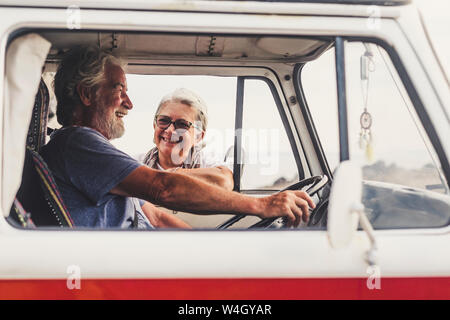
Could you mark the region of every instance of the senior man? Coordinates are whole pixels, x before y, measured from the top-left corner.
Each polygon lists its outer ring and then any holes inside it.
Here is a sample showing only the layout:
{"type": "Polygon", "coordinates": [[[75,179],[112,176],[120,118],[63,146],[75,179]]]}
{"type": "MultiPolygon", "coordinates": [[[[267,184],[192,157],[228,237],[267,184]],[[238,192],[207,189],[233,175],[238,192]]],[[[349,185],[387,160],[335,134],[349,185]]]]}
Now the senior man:
{"type": "Polygon", "coordinates": [[[62,127],[53,134],[48,144],[43,147],[42,154],[52,172],[76,226],[80,227],[119,227],[124,228],[136,226],[144,228],[159,227],[189,227],[175,216],[165,213],[148,203],[158,204],[174,210],[187,211],[199,214],[208,213],[250,214],[264,218],[282,216],[288,217],[289,224],[296,226],[303,220],[308,220],[308,205],[314,208],[314,204],[306,193],[301,191],[288,191],[261,198],[251,197],[227,190],[193,177],[175,172],[158,171],[141,164],[131,157],[115,148],[109,141],[122,136],[124,132],[123,118],[132,110],[133,106],[127,94],[127,84],[125,74],[118,59],[96,47],[79,46],[72,49],[65,55],[57,70],[54,82],[57,105],[57,118],[62,127]],[[149,201],[142,206],[143,212],[137,199],[149,201]]]}

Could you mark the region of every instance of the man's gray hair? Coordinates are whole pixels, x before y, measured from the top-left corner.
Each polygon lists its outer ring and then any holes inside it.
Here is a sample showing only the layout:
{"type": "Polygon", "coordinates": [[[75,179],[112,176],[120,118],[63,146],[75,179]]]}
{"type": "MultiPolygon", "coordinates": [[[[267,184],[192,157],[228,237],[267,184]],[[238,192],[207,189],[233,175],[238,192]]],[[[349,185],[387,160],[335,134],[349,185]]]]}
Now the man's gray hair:
{"type": "Polygon", "coordinates": [[[64,126],[72,125],[74,108],[81,103],[77,88],[79,84],[87,88],[93,88],[105,79],[104,72],[106,63],[110,63],[123,67],[124,63],[119,59],[95,46],[77,46],[68,51],[59,65],[54,80],[54,88],[57,101],[57,121],[64,126]]]}
{"type": "Polygon", "coordinates": [[[162,98],[156,111],[156,115],[158,115],[162,107],[168,102],[178,102],[189,106],[193,108],[197,111],[196,121],[200,122],[202,131],[206,131],[207,126],[208,122],[208,115],[207,108],[206,104],[202,98],[191,90],[184,88],[177,88],[173,92],[166,95],[162,98]]]}

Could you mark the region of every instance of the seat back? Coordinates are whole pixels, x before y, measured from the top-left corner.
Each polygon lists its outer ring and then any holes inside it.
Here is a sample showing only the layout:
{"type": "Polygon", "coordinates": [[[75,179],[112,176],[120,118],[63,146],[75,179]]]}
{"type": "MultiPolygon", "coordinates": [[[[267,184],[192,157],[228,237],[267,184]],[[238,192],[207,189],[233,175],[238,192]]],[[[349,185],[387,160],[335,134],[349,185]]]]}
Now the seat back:
{"type": "Polygon", "coordinates": [[[21,184],[10,212],[10,218],[12,222],[23,227],[32,227],[36,226],[43,227],[51,226],[66,227],[75,227],[66,207],[53,177],[48,167],[45,162],[39,154],[40,148],[45,144],[49,107],[49,93],[44,81],[42,79],[37,94],[27,137],[27,142],[22,180],[21,184]]]}
{"type": "MultiPolygon", "coordinates": [[[[74,225],[55,182],[55,181],[42,157],[30,148],[26,148],[25,161],[21,185],[15,199],[17,199],[25,211],[29,213],[33,224],[42,227],[54,226],[63,227],[73,227],[74,225]]],[[[30,227],[30,225],[24,223],[23,215],[21,217],[19,208],[15,205],[14,212],[12,216],[19,223],[24,227],[30,227]]]]}
{"type": "Polygon", "coordinates": [[[36,95],[31,119],[27,136],[27,141],[26,143],[27,147],[34,151],[39,152],[41,148],[45,143],[46,138],[47,134],[47,128],[49,109],[49,92],[47,86],[42,78],[39,85],[38,91],[36,95]]]}

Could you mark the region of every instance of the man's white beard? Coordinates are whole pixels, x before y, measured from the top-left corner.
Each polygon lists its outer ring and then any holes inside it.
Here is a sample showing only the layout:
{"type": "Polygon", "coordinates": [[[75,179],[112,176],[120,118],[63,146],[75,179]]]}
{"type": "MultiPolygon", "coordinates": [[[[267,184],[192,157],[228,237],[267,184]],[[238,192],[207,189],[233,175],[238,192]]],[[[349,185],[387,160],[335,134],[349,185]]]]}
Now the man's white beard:
{"type": "Polygon", "coordinates": [[[95,128],[102,133],[104,133],[106,138],[109,140],[111,140],[122,137],[125,131],[123,123],[115,119],[115,112],[108,120],[106,114],[103,109],[98,115],[95,122],[95,128]]]}
{"type": "Polygon", "coordinates": [[[114,121],[110,122],[110,136],[111,136],[110,140],[111,140],[122,137],[125,131],[123,124],[118,122],[114,123],[114,121]]]}

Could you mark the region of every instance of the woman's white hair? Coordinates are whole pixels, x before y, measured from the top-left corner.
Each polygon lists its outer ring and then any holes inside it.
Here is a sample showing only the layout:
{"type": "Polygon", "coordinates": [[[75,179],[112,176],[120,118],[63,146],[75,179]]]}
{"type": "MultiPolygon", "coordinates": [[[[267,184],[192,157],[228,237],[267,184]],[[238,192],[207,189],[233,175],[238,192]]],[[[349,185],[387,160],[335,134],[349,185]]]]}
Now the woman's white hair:
{"type": "Polygon", "coordinates": [[[160,110],[166,103],[171,102],[178,102],[189,106],[195,109],[197,114],[196,117],[196,122],[199,122],[203,131],[206,131],[207,126],[208,122],[208,117],[207,108],[206,104],[202,98],[191,90],[184,88],[176,88],[173,92],[166,95],[162,98],[160,102],[156,111],[156,115],[159,115],[160,110]]]}

